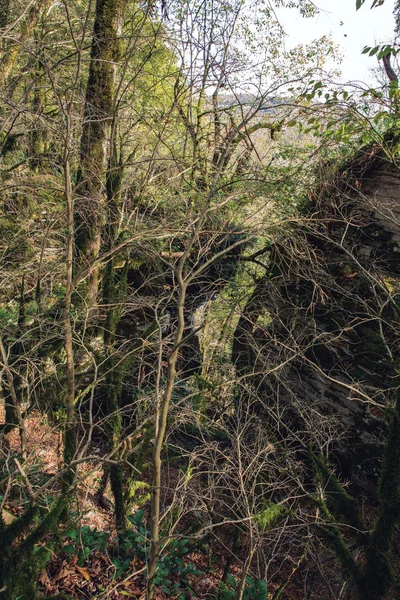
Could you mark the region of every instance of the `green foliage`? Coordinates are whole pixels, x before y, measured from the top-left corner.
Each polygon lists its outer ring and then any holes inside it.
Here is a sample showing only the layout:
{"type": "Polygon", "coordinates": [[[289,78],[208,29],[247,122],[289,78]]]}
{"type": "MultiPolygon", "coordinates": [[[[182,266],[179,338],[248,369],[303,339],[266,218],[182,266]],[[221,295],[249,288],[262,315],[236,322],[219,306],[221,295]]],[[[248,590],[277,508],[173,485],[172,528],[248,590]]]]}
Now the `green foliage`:
{"type": "MultiPolygon", "coordinates": [[[[243,593],[243,600],[268,600],[268,588],[267,583],[264,579],[256,580],[249,576],[246,576],[245,585],[243,593]]],[[[227,576],[227,583],[221,582],[219,596],[218,595],[219,600],[233,600],[237,593],[240,582],[236,580],[234,576],[229,573],[227,576]]]]}
{"type": "Polygon", "coordinates": [[[9,325],[16,325],[18,320],[19,311],[19,307],[17,301],[10,301],[12,302],[1,304],[0,307],[0,325],[3,327],[9,325]]]}
{"type": "Polygon", "coordinates": [[[63,550],[66,554],[78,556],[78,565],[82,566],[92,551],[97,550],[103,550],[106,548],[109,538],[109,534],[105,532],[90,528],[90,527],[86,525],[76,529],[70,529],[66,532],[65,537],[70,539],[72,543],[68,543],[63,546],[63,550]]]}
{"type": "MultiPolygon", "coordinates": [[[[184,539],[177,539],[168,543],[158,562],[155,580],[155,585],[171,597],[178,597],[184,600],[187,596],[187,589],[189,585],[188,576],[202,573],[191,563],[187,563],[185,557],[191,552],[188,540],[184,539]]],[[[147,562],[150,546],[150,533],[144,520],[144,510],[140,509],[127,518],[133,526],[133,530],[126,530],[122,535],[120,540],[121,556],[113,559],[116,570],[115,576],[118,577],[127,570],[133,557],[138,557],[143,563],[147,562]]]]}
{"type": "Polygon", "coordinates": [[[121,536],[120,544],[123,555],[132,556],[130,557],[136,556],[144,562],[147,560],[150,544],[149,530],[148,529],[144,519],[144,509],[139,509],[134,514],[127,517],[128,521],[133,525],[133,529],[124,531],[121,536]]]}
{"type": "Polygon", "coordinates": [[[377,55],[378,60],[379,60],[386,56],[391,55],[396,55],[400,50],[396,48],[389,44],[385,44],[383,45],[378,45],[374,47],[367,46],[363,48],[362,54],[367,54],[371,56],[377,55]]]}
{"type": "MultiPolygon", "coordinates": [[[[66,409],[60,409],[58,426],[64,433],[66,463],[76,457],[76,447],[97,434],[114,459],[109,471],[119,536],[118,545],[105,533],[87,526],[66,531],[63,551],[76,555],[81,566],[94,551],[108,549],[115,568],[114,579],[123,575],[136,557],[145,565],[149,559],[150,534],[143,509],[124,519],[129,503],[143,504],[149,499],[150,485],[129,477],[129,462],[141,471],[153,449],[155,398],[161,398],[176,323],[178,262],[188,240],[194,236],[182,276],[189,286],[184,311],[188,314],[193,297],[208,288],[210,300],[200,333],[203,354],[202,375],[182,384],[178,371],[168,423],[172,432],[177,413],[180,424],[194,408],[196,424],[183,422],[183,433],[194,427],[193,445],[223,446],[226,424],[233,420],[239,380],[231,359],[236,326],[259,282],[275,285],[267,276],[270,243],[289,232],[287,222],[298,222],[300,204],[315,180],[313,161],[333,156],[332,169],[365,139],[376,139],[399,118],[382,104],[388,93],[369,89],[361,101],[347,91],[329,90],[322,79],[323,54],[333,48],[328,39],[286,52],[282,62],[277,52],[284,39],[274,21],[273,2],[258,11],[257,32],[249,27],[247,7],[240,17],[242,2],[218,2],[198,4],[195,15],[178,15],[188,9],[178,2],[170,24],[159,23],[155,10],[143,10],[143,4],[101,0],[89,7],[80,3],[52,3],[36,31],[42,47],[40,55],[29,35],[18,44],[21,54],[4,97],[13,99],[0,107],[10,112],[2,139],[5,216],[0,219],[6,285],[0,304],[0,326],[5,329],[4,342],[23,341],[24,383],[28,391],[61,399],[65,389],[65,352],[54,353],[55,343],[63,344],[62,301],[65,297],[65,212],[66,166],[70,167],[76,208],[74,245],[91,251],[81,263],[74,258],[74,275],[89,269],[83,280],[75,285],[70,314],[74,341],[77,393],[74,408],[80,428],[66,426],[66,409]],[[269,54],[271,64],[260,67],[254,99],[242,101],[235,92],[238,75],[247,83],[246,61],[251,55],[241,50],[241,36],[258,52],[269,54]],[[166,32],[177,22],[191,24],[193,39],[201,30],[202,42],[193,65],[178,64],[179,40],[166,32]],[[211,278],[206,268],[191,279],[192,274],[221,250],[218,240],[252,240],[244,251],[222,257],[211,278]],[[35,324],[20,336],[16,328],[20,308],[13,295],[21,272],[26,274],[25,325],[35,324]],[[85,282],[98,267],[104,288],[98,307],[87,303],[85,282]],[[142,433],[126,462],[120,441],[135,428],[142,433]],[[158,354],[155,314],[170,314],[170,330],[162,335],[158,354]],[[46,345],[52,348],[54,371],[47,377],[41,362],[46,345]],[[277,101],[277,114],[268,107],[265,72],[277,101]],[[90,336],[96,326],[104,331],[103,342],[96,352],[90,336]],[[50,172],[33,175],[34,152],[44,155],[39,165],[50,172]],[[29,95],[40,87],[44,102],[39,111],[29,95]],[[213,107],[209,91],[220,86],[223,91],[213,107]],[[288,79],[293,76],[303,89],[287,91],[288,79]],[[300,77],[313,65],[319,73],[314,79],[300,77]],[[119,329],[121,315],[137,337],[119,329]],[[153,319],[144,336],[135,324],[153,319]],[[138,390],[129,413],[127,397],[133,387],[138,390]],[[217,48],[209,64],[200,66],[201,58],[217,48]],[[246,143],[247,152],[243,170],[237,168],[246,143]],[[233,91],[233,106],[224,103],[227,90],[233,91]],[[254,135],[258,124],[267,146],[254,135]],[[257,48],[257,40],[268,35],[268,42],[257,48]],[[209,24],[208,19],[214,11],[220,18],[209,24]],[[290,61],[290,76],[281,66],[290,61]],[[160,378],[153,386],[158,361],[160,378]],[[47,128],[48,139],[36,137],[47,128]],[[221,174],[213,163],[218,154],[221,174]],[[40,58],[40,75],[33,64],[40,58]],[[266,122],[261,111],[271,112],[266,122]]],[[[1,573],[10,583],[14,600],[36,597],[33,577],[50,556],[44,544],[49,532],[56,532],[70,498],[51,504],[51,510],[36,523],[39,510],[30,508],[8,528],[0,519],[1,573]]],[[[322,459],[314,456],[315,476],[325,496],[319,507],[326,524],[320,528],[344,566],[358,577],[358,571],[338,522],[349,524],[355,532],[364,529],[357,505],[322,459]]],[[[388,553],[399,506],[397,451],[386,457],[379,491],[383,508],[374,532],[369,560],[380,566],[373,589],[388,581],[388,553]]],[[[200,574],[189,558],[189,540],[165,538],[154,581],[167,597],[186,599],[191,575],[200,574]]],[[[258,525],[259,540],[287,513],[283,488],[271,502],[254,501],[251,526],[258,525]]],[[[270,314],[264,305],[246,332],[257,350],[273,331],[270,314]]],[[[267,600],[267,582],[246,577],[245,600],[267,600]]],[[[315,5],[309,0],[276,0],[276,6],[298,7],[304,16],[314,15],[315,5]]],[[[221,585],[220,600],[228,600],[238,594],[238,583],[231,573],[221,585]]],[[[391,44],[365,48],[364,52],[381,59],[398,51],[391,44]]],[[[250,375],[242,381],[258,405],[263,389],[250,375]]],[[[188,487],[199,473],[189,457],[184,485],[188,487]]],[[[72,469],[64,478],[64,491],[75,483],[72,469]]],[[[34,489],[38,488],[38,476],[31,471],[27,475],[34,489]]],[[[186,42],[181,58],[184,63],[192,53],[186,42]]],[[[189,456],[193,448],[184,446],[177,459],[189,456]]],[[[218,466],[229,468],[229,451],[218,466]]],[[[16,474],[17,490],[23,489],[24,479],[16,474]]],[[[172,452],[166,441],[163,454],[169,459],[172,452]]],[[[9,360],[17,377],[20,363],[9,360]]],[[[389,98],[396,98],[397,91],[391,83],[389,98]]],[[[388,441],[399,449],[398,435],[388,441]]],[[[173,505],[164,524],[175,516],[173,505]]],[[[275,336],[277,354],[281,340],[275,336]]],[[[378,7],[384,0],[371,0],[378,7]]],[[[245,451],[254,451],[249,441],[245,451]]]]}
{"type": "Polygon", "coordinates": [[[174,597],[176,596],[183,600],[187,598],[189,585],[188,576],[201,574],[201,571],[196,568],[192,563],[186,563],[184,559],[190,552],[187,539],[180,539],[178,540],[172,540],[168,545],[165,552],[159,559],[155,580],[155,585],[161,589],[164,593],[174,597]]]}
{"type": "Polygon", "coordinates": [[[112,558],[111,561],[115,568],[115,571],[113,575],[113,579],[117,579],[127,571],[130,565],[131,561],[129,558],[121,558],[117,556],[112,558]]]}
{"type": "MultiPolygon", "coordinates": [[[[373,0],[371,7],[372,8],[377,7],[383,5],[385,0],[373,0]]],[[[365,2],[365,0],[356,0],[356,9],[358,10],[365,2]]]]}

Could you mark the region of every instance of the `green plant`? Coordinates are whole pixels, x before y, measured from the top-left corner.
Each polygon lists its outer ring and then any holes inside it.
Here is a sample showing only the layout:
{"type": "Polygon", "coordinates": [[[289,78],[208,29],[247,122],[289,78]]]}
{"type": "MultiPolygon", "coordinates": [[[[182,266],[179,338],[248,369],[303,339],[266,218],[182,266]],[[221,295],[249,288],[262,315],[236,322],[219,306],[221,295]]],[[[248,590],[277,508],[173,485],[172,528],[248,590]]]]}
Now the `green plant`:
{"type": "Polygon", "coordinates": [[[263,507],[254,517],[262,531],[266,531],[270,529],[275,522],[284,514],[287,513],[287,509],[284,506],[270,502],[265,502],[263,507]]]}
{"type": "Polygon", "coordinates": [[[141,509],[136,511],[133,515],[128,516],[128,521],[135,527],[131,530],[125,530],[120,537],[120,547],[123,555],[127,557],[136,556],[144,562],[147,560],[150,542],[149,541],[149,533],[144,518],[144,510],[141,509]]]}
{"type": "MultiPolygon", "coordinates": [[[[155,580],[155,585],[161,589],[166,595],[182,600],[186,598],[189,585],[188,576],[202,574],[192,563],[186,563],[184,559],[190,552],[190,548],[186,539],[172,540],[166,547],[158,562],[155,580]]],[[[114,558],[112,562],[116,568],[116,578],[129,568],[130,560],[135,556],[143,562],[147,561],[150,543],[149,531],[144,520],[144,510],[139,510],[127,517],[134,528],[126,531],[122,534],[120,544],[122,557],[114,558]]]]}
{"type": "Polygon", "coordinates": [[[125,572],[126,572],[129,567],[131,562],[129,558],[123,559],[119,557],[113,557],[112,562],[115,567],[115,572],[113,576],[113,579],[117,579],[125,572]]]}
{"type": "MultiPolygon", "coordinates": [[[[267,583],[264,579],[256,580],[248,576],[247,576],[245,581],[246,581],[245,587],[243,593],[243,600],[268,600],[268,594],[267,583]]],[[[223,582],[220,585],[219,600],[232,600],[237,594],[239,586],[237,581],[230,572],[227,576],[227,583],[223,582]]]]}
{"type": "Polygon", "coordinates": [[[86,525],[81,528],[71,529],[66,533],[66,537],[73,541],[63,547],[64,552],[71,555],[74,554],[78,556],[78,564],[79,566],[83,565],[90,553],[94,550],[104,550],[109,539],[109,534],[97,530],[97,528],[92,529],[86,525]]]}
{"type": "Polygon", "coordinates": [[[186,564],[184,558],[190,551],[188,544],[188,540],[183,539],[179,540],[173,540],[168,546],[165,554],[161,556],[157,568],[155,580],[154,584],[169,596],[173,597],[177,596],[177,600],[185,600],[187,596],[187,589],[190,585],[188,579],[188,575],[198,575],[203,573],[191,563],[186,564]]]}
{"type": "Polygon", "coordinates": [[[139,506],[143,506],[146,502],[150,500],[151,495],[149,491],[145,491],[150,489],[150,485],[146,482],[137,480],[132,480],[129,485],[129,486],[125,495],[125,502],[132,505],[134,503],[139,506]]]}

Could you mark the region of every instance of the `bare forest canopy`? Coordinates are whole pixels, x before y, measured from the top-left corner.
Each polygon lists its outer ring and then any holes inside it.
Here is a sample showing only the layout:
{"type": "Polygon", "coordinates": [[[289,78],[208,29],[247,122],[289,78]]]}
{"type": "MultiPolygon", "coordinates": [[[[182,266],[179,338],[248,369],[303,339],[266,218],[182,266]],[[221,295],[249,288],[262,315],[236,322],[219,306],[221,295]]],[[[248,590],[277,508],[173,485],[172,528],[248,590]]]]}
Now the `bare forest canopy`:
{"type": "MultiPolygon", "coordinates": [[[[7,600],[118,598],[240,600],[378,600],[399,597],[400,519],[400,151],[398,69],[400,3],[395,2],[392,43],[363,49],[380,60],[380,86],[340,87],[328,67],[337,50],[328,36],[288,51],[275,10],[284,5],[307,19],[319,10],[312,0],[176,0],[169,2],[113,0],[0,0],[0,392],[0,598],[7,600]]],[[[356,1],[357,9],[378,11],[384,0],[356,1]]]]}

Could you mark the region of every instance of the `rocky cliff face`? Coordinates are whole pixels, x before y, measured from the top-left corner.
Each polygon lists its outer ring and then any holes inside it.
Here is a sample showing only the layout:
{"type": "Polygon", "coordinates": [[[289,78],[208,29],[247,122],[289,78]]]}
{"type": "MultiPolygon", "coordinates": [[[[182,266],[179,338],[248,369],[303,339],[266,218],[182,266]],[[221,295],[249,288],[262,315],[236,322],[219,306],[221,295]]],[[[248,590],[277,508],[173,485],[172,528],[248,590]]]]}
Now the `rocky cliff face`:
{"type": "Polygon", "coordinates": [[[232,357],[240,374],[253,372],[253,380],[264,408],[260,411],[267,417],[279,408],[286,431],[291,433],[300,445],[330,444],[344,476],[349,477],[362,488],[372,489],[385,436],[384,409],[392,400],[397,382],[400,338],[400,173],[398,165],[377,148],[370,147],[357,155],[316,192],[309,205],[306,217],[294,228],[290,238],[275,243],[270,251],[270,270],[258,283],[251,299],[244,310],[235,334],[232,357]],[[266,310],[271,320],[261,318],[266,310]]]}

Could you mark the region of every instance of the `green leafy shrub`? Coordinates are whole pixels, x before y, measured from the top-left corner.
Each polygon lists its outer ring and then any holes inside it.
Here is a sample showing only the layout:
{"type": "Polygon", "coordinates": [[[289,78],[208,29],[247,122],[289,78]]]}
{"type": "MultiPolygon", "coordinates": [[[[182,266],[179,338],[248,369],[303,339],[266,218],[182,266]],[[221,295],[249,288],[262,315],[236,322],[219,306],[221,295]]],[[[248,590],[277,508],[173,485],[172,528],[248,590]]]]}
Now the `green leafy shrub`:
{"type": "MultiPolygon", "coordinates": [[[[191,551],[186,539],[172,540],[167,546],[164,553],[160,556],[155,579],[155,585],[161,589],[164,593],[179,600],[185,600],[189,585],[188,576],[202,574],[192,563],[186,563],[184,559],[191,551]]],[[[130,561],[135,555],[143,562],[147,562],[150,546],[150,534],[144,519],[144,510],[139,510],[127,518],[133,526],[133,530],[128,530],[123,533],[120,546],[122,548],[121,557],[113,559],[113,563],[116,568],[116,578],[129,568],[130,561]]]]}
{"type": "Polygon", "coordinates": [[[86,525],[81,528],[71,529],[66,533],[66,537],[70,539],[72,543],[69,543],[63,547],[64,552],[71,555],[74,554],[78,556],[78,565],[82,566],[90,554],[94,550],[104,550],[106,547],[110,536],[105,532],[100,531],[96,528],[92,529],[86,525]]]}
{"type": "MultiPolygon", "coordinates": [[[[243,596],[243,600],[268,600],[268,590],[266,581],[262,579],[255,580],[247,575],[243,596]]],[[[233,600],[237,593],[239,585],[239,582],[235,579],[233,575],[229,573],[227,576],[227,583],[221,582],[220,587],[219,600],[233,600]]]]}
{"type": "Polygon", "coordinates": [[[136,511],[133,515],[128,516],[128,520],[135,527],[131,530],[127,530],[121,535],[120,544],[123,556],[130,557],[137,556],[141,561],[146,562],[150,547],[150,538],[148,529],[144,520],[144,510],[142,509],[136,511]]]}
{"type": "Polygon", "coordinates": [[[187,589],[190,585],[188,579],[188,575],[199,575],[203,572],[199,570],[191,563],[186,564],[184,558],[190,551],[188,544],[188,540],[182,539],[180,540],[173,540],[169,545],[165,554],[160,558],[155,579],[155,585],[159,587],[164,593],[171,597],[177,597],[177,600],[185,600],[187,596],[187,589]]]}

